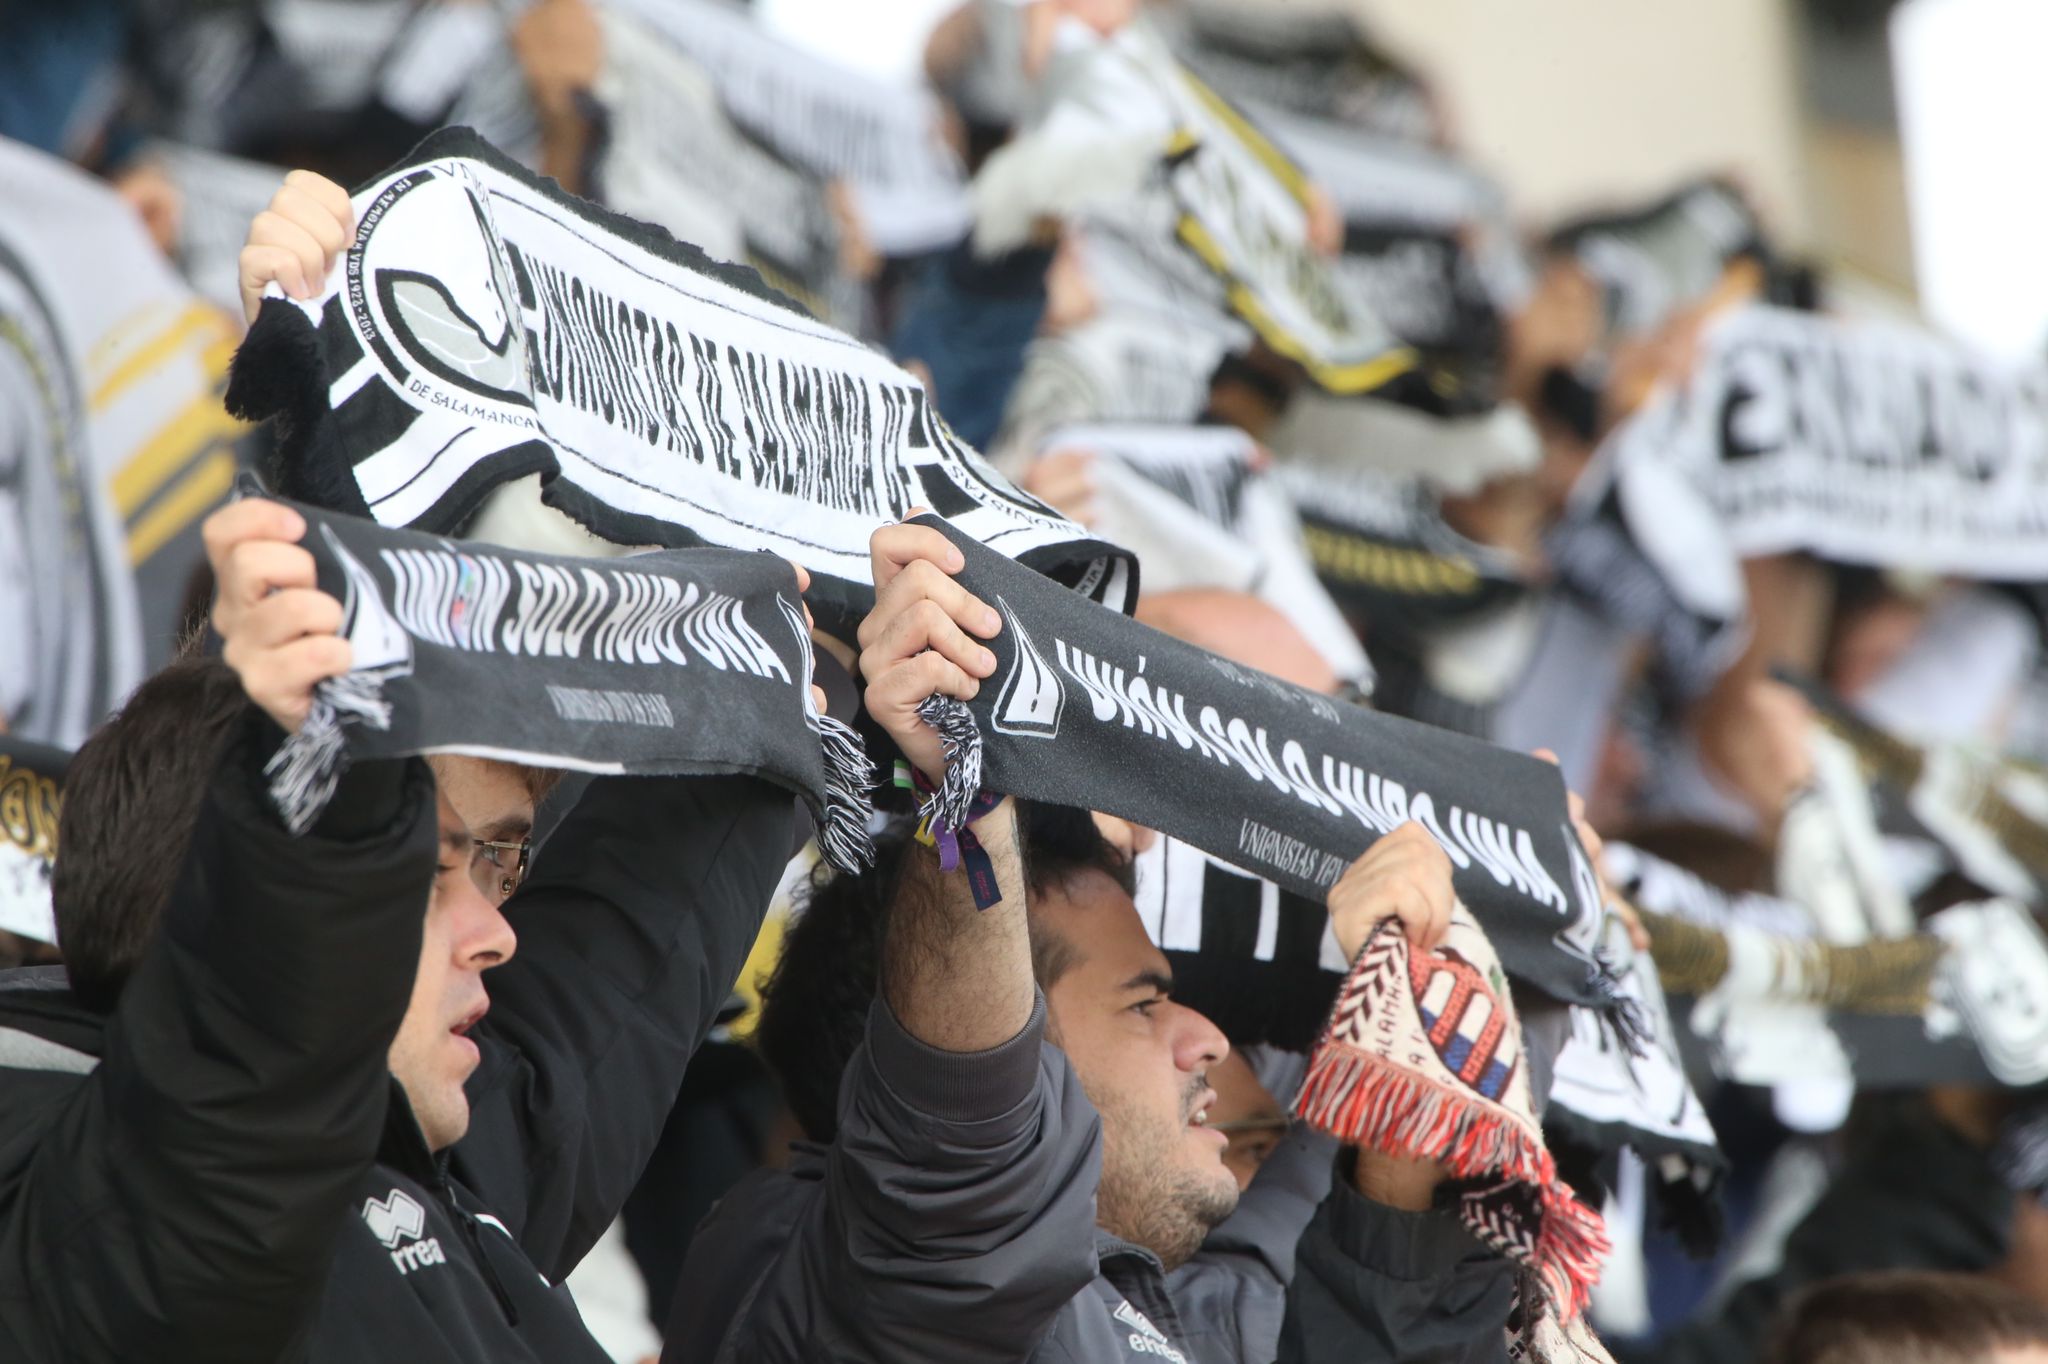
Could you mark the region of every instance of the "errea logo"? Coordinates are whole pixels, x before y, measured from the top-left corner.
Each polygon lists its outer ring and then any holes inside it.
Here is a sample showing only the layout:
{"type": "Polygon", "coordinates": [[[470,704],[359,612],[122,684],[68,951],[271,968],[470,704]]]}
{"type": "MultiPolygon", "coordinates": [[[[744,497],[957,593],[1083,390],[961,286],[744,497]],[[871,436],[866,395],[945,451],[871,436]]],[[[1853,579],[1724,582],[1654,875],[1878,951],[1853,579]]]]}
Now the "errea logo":
{"type": "Polygon", "coordinates": [[[371,1198],[363,1205],[362,1216],[371,1233],[390,1251],[393,1264],[403,1276],[415,1269],[447,1263],[437,1237],[420,1238],[425,1228],[425,1211],[419,1202],[403,1191],[394,1188],[386,1199],[371,1198]]]}
{"type": "Polygon", "coordinates": [[[1126,1339],[1131,1353],[1152,1356],[1165,1360],[1170,1364],[1188,1364],[1184,1354],[1172,1346],[1165,1335],[1125,1298],[1113,1311],[1113,1317],[1131,1329],[1126,1339]]]}

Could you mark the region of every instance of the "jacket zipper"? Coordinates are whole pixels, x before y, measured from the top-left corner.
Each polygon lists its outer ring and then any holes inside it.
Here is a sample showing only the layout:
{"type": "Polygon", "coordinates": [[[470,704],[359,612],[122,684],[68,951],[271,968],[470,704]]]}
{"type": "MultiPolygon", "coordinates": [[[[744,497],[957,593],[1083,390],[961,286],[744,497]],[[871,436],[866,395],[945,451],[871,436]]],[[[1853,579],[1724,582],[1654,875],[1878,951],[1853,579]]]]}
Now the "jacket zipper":
{"type": "Polygon", "coordinates": [[[520,1319],[516,1306],[493,1266],[490,1257],[484,1248],[478,1222],[457,1200],[447,1179],[445,1160],[438,1156],[434,1160],[435,1173],[434,1192],[447,1208],[466,1239],[479,1270],[495,1298],[508,1325],[515,1328],[519,1325],[520,1319]]]}

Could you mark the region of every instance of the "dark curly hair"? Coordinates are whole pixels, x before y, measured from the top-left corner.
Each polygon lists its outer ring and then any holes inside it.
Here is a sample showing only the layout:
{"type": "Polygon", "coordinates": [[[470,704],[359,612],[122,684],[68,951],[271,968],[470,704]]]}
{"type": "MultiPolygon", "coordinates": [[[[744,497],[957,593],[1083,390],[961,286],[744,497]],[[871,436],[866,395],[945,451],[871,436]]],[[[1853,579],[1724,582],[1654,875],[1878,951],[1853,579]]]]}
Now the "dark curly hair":
{"type": "MultiPolygon", "coordinates": [[[[867,1015],[876,992],[889,913],[911,843],[912,820],[893,820],[875,839],[875,863],[859,876],[836,874],[823,862],[800,894],[775,970],[764,986],[755,1044],[779,1080],[791,1112],[809,1139],[828,1143],[836,1133],[838,1090],[845,1066],[864,1039],[867,1015]]],[[[1109,875],[1129,894],[1133,888],[1132,869],[1116,849],[1103,838],[1087,811],[1019,802],[1027,894],[1030,900],[1092,869],[1109,875]]],[[[1034,973],[1044,988],[1073,960],[1062,944],[1042,941],[1035,928],[1032,937],[1034,973]]]]}

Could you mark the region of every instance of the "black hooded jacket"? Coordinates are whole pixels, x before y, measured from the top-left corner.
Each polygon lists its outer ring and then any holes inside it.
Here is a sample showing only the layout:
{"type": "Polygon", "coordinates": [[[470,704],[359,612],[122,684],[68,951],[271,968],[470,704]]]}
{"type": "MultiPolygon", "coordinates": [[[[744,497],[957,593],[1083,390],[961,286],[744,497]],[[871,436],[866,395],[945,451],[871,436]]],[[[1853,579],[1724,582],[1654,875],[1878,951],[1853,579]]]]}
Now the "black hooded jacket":
{"type": "Polygon", "coordinates": [[[313,833],[295,840],[276,823],[258,783],[263,740],[253,730],[223,760],[160,934],[108,1018],[76,1005],[56,968],[0,973],[0,1358],[15,1364],[98,1361],[550,1361],[603,1361],[560,1282],[612,1221],[660,1132],[687,1060],[709,1028],[754,939],[788,850],[793,806],[787,795],[751,778],[597,780],[551,838],[505,911],[520,939],[515,959],[485,976],[493,1009],[474,1032],[483,1060],[469,1082],[471,1130],[450,1152],[431,1153],[385,1059],[412,991],[437,840],[433,780],[420,761],[358,765],[313,833]]]}

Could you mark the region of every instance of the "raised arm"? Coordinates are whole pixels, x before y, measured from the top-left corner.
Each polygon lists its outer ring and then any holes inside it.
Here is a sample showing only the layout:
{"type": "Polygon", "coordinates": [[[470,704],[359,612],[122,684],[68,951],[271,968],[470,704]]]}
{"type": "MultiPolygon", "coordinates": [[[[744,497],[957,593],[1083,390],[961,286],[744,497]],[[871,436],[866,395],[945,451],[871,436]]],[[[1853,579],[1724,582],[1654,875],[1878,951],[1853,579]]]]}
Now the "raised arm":
{"type": "Polygon", "coordinates": [[[243,501],[210,517],[205,536],[221,589],[214,617],[255,707],[230,743],[205,798],[185,862],[154,942],[123,989],[96,1066],[43,1133],[9,1209],[9,1245],[39,1245],[25,1294],[10,1285],[0,1356],[11,1333],[33,1358],[277,1361],[309,1323],[325,1287],[335,1242],[380,1139],[390,1081],[385,1057],[411,994],[435,863],[434,792],[422,763],[364,763],[344,779],[320,824],[304,838],[288,836],[270,808],[261,768],[286,729],[303,719],[313,683],[349,666],[338,604],[313,588],[312,560],[295,543],[304,523],[281,505],[243,501]]]}
{"type": "MultiPolygon", "coordinates": [[[[1396,1358],[1424,1364],[1460,1364],[1499,1358],[1513,1294],[1509,1262],[1480,1244],[1450,1212],[1433,1210],[1435,1193],[1449,1172],[1434,1160],[1397,1158],[1362,1146],[1340,1152],[1337,1179],[1300,1238],[1277,1357],[1283,1361],[1314,1360],[1340,1355],[1396,1358]]],[[[1333,885],[1328,901],[1335,935],[1347,958],[1355,959],[1374,926],[1395,917],[1418,951],[1442,941],[1454,904],[1451,863],[1428,830],[1409,822],[1378,841],[1333,885]]]]}
{"type": "MultiPolygon", "coordinates": [[[[1046,1010],[1033,982],[1014,803],[1006,799],[969,828],[1000,896],[979,908],[966,871],[974,852],[946,871],[932,848],[911,847],[894,900],[865,1044],[854,1054],[842,1083],[837,1140],[825,1157],[821,1188],[721,1343],[715,1358],[766,1362],[817,1358],[1000,1361],[1027,1356],[1060,1308],[1093,1278],[1094,1195],[1099,1169],[1098,1121],[1063,1058],[1043,1044],[1046,1010]]],[[[994,666],[979,642],[1000,628],[996,615],[950,580],[962,561],[945,538],[923,528],[896,525],[878,532],[873,542],[879,603],[860,633],[868,710],[933,784],[943,779],[945,758],[937,737],[916,715],[916,705],[935,691],[969,698],[994,666]]]]}

